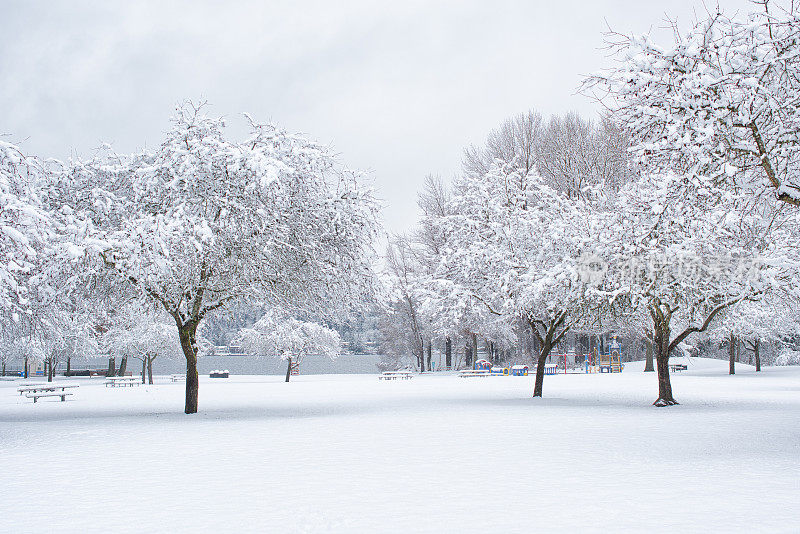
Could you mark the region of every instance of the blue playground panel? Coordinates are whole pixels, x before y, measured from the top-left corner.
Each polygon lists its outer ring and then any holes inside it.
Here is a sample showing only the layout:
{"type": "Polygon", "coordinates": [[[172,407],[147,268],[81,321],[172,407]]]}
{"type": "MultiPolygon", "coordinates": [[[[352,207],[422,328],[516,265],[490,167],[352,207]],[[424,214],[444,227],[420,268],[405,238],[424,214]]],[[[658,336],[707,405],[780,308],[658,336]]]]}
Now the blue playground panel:
{"type": "Polygon", "coordinates": [[[476,361],[473,368],[476,370],[490,370],[492,367],[492,363],[486,360],[482,359],[476,361]]]}

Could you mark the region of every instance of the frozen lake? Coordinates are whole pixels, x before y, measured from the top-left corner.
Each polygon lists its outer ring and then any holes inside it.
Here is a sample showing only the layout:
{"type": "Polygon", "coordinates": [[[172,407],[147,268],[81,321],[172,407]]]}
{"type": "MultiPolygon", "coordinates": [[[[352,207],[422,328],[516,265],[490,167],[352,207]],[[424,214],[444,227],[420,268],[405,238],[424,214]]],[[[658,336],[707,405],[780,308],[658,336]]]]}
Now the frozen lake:
{"type": "MultiPolygon", "coordinates": [[[[198,372],[204,375],[215,369],[226,369],[237,375],[285,375],[287,363],[276,358],[259,358],[244,356],[201,356],[198,360],[198,372]]],[[[334,360],[319,356],[306,356],[301,363],[301,374],[373,374],[378,372],[377,365],[382,357],[378,355],[349,355],[341,355],[334,360]]],[[[153,374],[172,374],[185,372],[185,359],[170,359],[158,357],[154,363],[153,374]]],[[[93,368],[103,369],[108,367],[108,359],[89,359],[72,361],[72,369],[93,368]]],[[[137,360],[128,360],[128,370],[136,373],[141,371],[141,362],[137,360]]],[[[64,367],[63,363],[58,369],[63,373],[64,367]]]]}

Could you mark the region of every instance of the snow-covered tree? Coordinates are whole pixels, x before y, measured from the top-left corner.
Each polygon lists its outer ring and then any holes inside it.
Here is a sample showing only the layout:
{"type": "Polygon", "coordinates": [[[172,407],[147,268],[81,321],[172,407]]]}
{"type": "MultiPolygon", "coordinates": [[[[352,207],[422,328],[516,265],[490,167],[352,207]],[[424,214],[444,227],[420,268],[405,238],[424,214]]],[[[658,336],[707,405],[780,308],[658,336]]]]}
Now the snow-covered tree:
{"type": "Polygon", "coordinates": [[[435,275],[433,286],[438,288],[440,302],[450,307],[452,303],[471,301],[481,304],[495,319],[495,328],[511,331],[517,320],[525,321],[540,346],[534,396],[542,396],[544,368],[548,355],[570,329],[588,322],[590,304],[598,295],[593,288],[593,279],[581,272],[584,262],[602,242],[602,231],[588,202],[581,199],[571,199],[549,187],[539,175],[498,160],[483,176],[466,175],[455,183],[453,198],[453,214],[448,219],[448,254],[444,255],[435,275]]]}
{"type": "MultiPolygon", "coordinates": [[[[532,111],[506,120],[488,135],[485,146],[471,146],[464,153],[462,182],[473,180],[483,181],[492,174],[515,175],[515,187],[536,189],[540,183],[558,199],[559,206],[569,199],[581,200],[574,205],[591,217],[602,208],[606,194],[616,192],[632,175],[627,148],[627,132],[616,123],[606,118],[596,123],[588,121],[573,113],[544,120],[539,113],[532,111]],[[536,176],[536,185],[524,185],[529,176],[536,176]],[[598,203],[591,211],[588,206],[598,203]]],[[[439,274],[429,285],[433,297],[424,300],[424,309],[435,318],[434,324],[467,324],[477,317],[479,325],[471,328],[473,340],[476,331],[482,331],[489,340],[490,349],[498,342],[512,345],[520,337],[508,320],[493,321],[474,313],[475,297],[459,291],[449,275],[439,274]]],[[[475,208],[467,204],[451,204],[447,217],[432,217],[424,211],[423,228],[438,227],[440,236],[449,239],[449,222],[475,208]]],[[[448,255],[456,249],[463,262],[471,261],[471,253],[451,247],[438,247],[448,255]]],[[[504,185],[487,195],[496,197],[496,203],[509,194],[509,188],[504,185]]],[[[588,254],[593,245],[582,245],[579,255],[588,254]]],[[[547,223],[542,223],[535,229],[549,234],[547,223]]],[[[515,205],[525,215],[527,209],[524,201],[515,205]]],[[[594,224],[585,219],[584,231],[594,224]]],[[[552,219],[557,220],[562,216],[554,212],[552,219]]],[[[528,258],[531,265],[537,260],[528,258]]],[[[568,261],[577,262],[578,256],[568,261]]]]}
{"type": "Polygon", "coordinates": [[[169,317],[165,315],[163,311],[153,310],[151,304],[150,308],[133,303],[116,312],[107,330],[103,333],[102,344],[105,351],[109,354],[127,359],[132,358],[142,361],[142,383],[147,379],[149,384],[153,384],[153,373],[152,366],[155,359],[159,356],[170,358],[179,358],[182,354],[182,350],[174,324],[168,324],[169,317]]]}
{"type": "Polygon", "coordinates": [[[52,222],[42,202],[41,196],[46,178],[46,169],[36,158],[25,155],[19,147],[0,140],[0,257],[0,311],[7,316],[7,320],[18,320],[20,311],[26,311],[31,298],[29,291],[29,278],[36,272],[35,265],[44,250],[51,243],[52,222]]]}
{"type": "Polygon", "coordinates": [[[599,97],[631,134],[633,152],[651,171],[663,173],[678,168],[719,181],[756,184],[782,201],[800,207],[800,107],[796,104],[800,96],[800,7],[795,3],[788,4],[768,1],[756,2],[760,8],[744,17],[731,16],[719,10],[697,20],[685,33],[674,26],[672,43],[660,47],[648,36],[609,35],[609,43],[617,52],[618,64],[607,72],[597,74],[588,80],[584,90],[599,97]]]}
{"type": "Polygon", "coordinates": [[[302,321],[292,317],[286,317],[279,313],[271,313],[263,317],[250,328],[242,329],[239,333],[237,341],[245,353],[257,356],[276,356],[288,362],[285,381],[289,383],[293,362],[298,365],[306,355],[321,355],[334,359],[341,353],[341,338],[336,331],[314,322],[302,321]]]}
{"type": "Polygon", "coordinates": [[[19,362],[24,370],[23,375],[26,377],[29,361],[44,361],[44,354],[39,351],[37,343],[32,343],[26,332],[25,325],[18,321],[3,321],[0,325],[0,364],[2,362],[3,374],[5,374],[6,366],[11,362],[19,362]]]}
{"type": "Polygon", "coordinates": [[[648,36],[634,37],[610,33],[608,42],[617,52],[618,65],[608,71],[591,77],[583,88],[601,99],[618,123],[630,133],[632,155],[643,177],[623,194],[625,251],[615,263],[628,266],[627,281],[616,279],[614,284],[638,301],[639,324],[650,323],[646,330],[655,347],[659,379],[658,405],[674,404],[667,364],[670,353],[690,335],[708,330],[726,309],[762,295],[776,283],[793,287],[780,272],[790,271],[795,259],[775,261],[773,256],[791,255],[794,240],[775,222],[786,216],[763,191],[788,204],[800,205],[800,184],[797,180],[800,114],[797,106],[800,66],[800,25],[795,6],[782,7],[768,1],[742,19],[718,11],[700,19],[685,34],[674,27],[672,44],[660,48],[648,36]]]}
{"type": "Polygon", "coordinates": [[[29,296],[26,313],[21,316],[20,320],[29,337],[35,339],[46,353],[44,363],[50,380],[58,364],[65,363],[67,372],[71,370],[71,363],[74,358],[84,359],[96,356],[98,351],[99,325],[103,322],[108,309],[105,292],[111,289],[107,283],[92,274],[92,260],[84,248],[77,244],[76,235],[64,231],[64,211],[52,209],[50,213],[53,224],[50,234],[50,243],[37,255],[34,272],[27,278],[29,296]]]}
{"type": "MultiPolygon", "coordinates": [[[[451,189],[439,177],[427,176],[423,190],[418,193],[418,205],[422,215],[418,227],[411,238],[415,258],[420,267],[415,282],[415,291],[419,306],[418,314],[425,319],[428,337],[427,356],[429,365],[432,342],[436,341],[444,345],[445,367],[453,368],[453,346],[463,345],[464,362],[468,368],[477,359],[478,335],[488,341],[490,348],[509,344],[511,336],[506,324],[499,325],[483,304],[462,293],[444,290],[447,280],[438,279],[435,274],[438,267],[447,255],[452,254],[449,220],[455,213],[451,189]]],[[[521,134],[527,119],[520,119],[516,126],[506,124],[506,135],[517,127],[518,143],[526,143],[521,134]]],[[[455,363],[460,365],[461,359],[456,358],[455,363]]],[[[465,169],[469,166],[465,160],[465,169]]]]}
{"type": "Polygon", "coordinates": [[[422,292],[427,265],[422,261],[421,252],[413,241],[404,236],[394,236],[387,247],[383,277],[386,294],[387,309],[384,314],[381,324],[384,335],[383,350],[400,361],[410,355],[420,373],[426,370],[425,352],[426,344],[429,348],[432,334],[430,321],[422,312],[422,292]]]}
{"type": "MultiPolygon", "coordinates": [[[[800,336],[800,316],[797,312],[797,302],[788,295],[775,291],[767,294],[756,300],[741,302],[726,311],[710,333],[710,337],[715,341],[738,340],[753,352],[754,363],[757,371],[761,371],[761,348],[763,344],[770,343],[780,344],[787,340],[800,336]]],[[[730,361],[730,374],[734,374],[734,358],[731,350],[730,361]]]]}
{"type": "Polygon", "coordinates": [[[376,230],[376,204],[370,192],[358,184],[358,174],[341,167],[330,149],[270,125],[251,123],[251,136],[240,143],[229,139],[223,134],[224,120],[205,116],[199,106],[186,105],[179,107],[165,139],[156,152],[75,162],[70,173],[73,189],[80,192],[76,210],[93,221],[96,231],[89,244],[99,251],[106,266],[121,280],[136,287],[143,297],[159,303],[175,323],[187,365],[185,413],[196,413],[198,396],[197,357],[197,329],[206,316],[238,299],[262,302],[311,314],[330,315],[360,302],[372,289],[369,253],[376,230]]]}
{"type": "Polygon", "coordinates": [[[658,406],[677,404],[672,393],[668,364],[669,355],[691,335],[707,331],[717,316],[733,305],[756,297],[774,285],[795,264],[794,253],[785,235],[772,235],[773,220],[762,211],[753,209],[749,195],[730,189],[721,192],[708,176],[692,174],[645,175],[624,188],[617,203],[617,237],[614,254],[605,258],[610,266],[607,289],[611,298],[632,312],[621,320],[635,321],[645,330],[654,347],[660,393],[654,404],[658,406]]]}
{"type": "Polygon", "coordinates": [[[791,349],[793,348],[786,347],[780,353],[775,360],[775,365],[784,366],[796,365],[800,365],[800,351],[791,349]]]}
{"type": "Polygon", "coordinates": [[[87,263],[89,259],[84,245],[87,227],[83,221],[76,220],[71,203],[75,198],[62,195],[59,189],[66,174],[64,164],[55,160],[43,160],[23,154],[20,148],[5,142],[0,142],[0,253],[3,257],[0,267],[0,312],[4,326],[17,331],[19,339],[28,339],[47,367],[47,378],[51,380],[57,364],[65,360],[68,369],[72,357],[94,354],[96,339],[88,318],[95,307],[91,294],[96,286],[87,263]]]}

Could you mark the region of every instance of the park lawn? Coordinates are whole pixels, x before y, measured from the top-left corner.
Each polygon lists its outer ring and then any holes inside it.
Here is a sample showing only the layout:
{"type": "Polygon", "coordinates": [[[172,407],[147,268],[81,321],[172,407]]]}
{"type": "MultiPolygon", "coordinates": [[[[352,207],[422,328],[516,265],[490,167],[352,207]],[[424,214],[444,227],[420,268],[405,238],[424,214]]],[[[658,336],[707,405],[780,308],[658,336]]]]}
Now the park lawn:
{"type": "Polygon", "coordinates": [[[0,382],[0,532],[477,532],[798,532],[800,524],[800,367],[766,368],[760,374],[741,364],[735,376],[727,376],[727,361],[693,359],[689,371],[673,375],[673,390],[681,406],[660,409],[649,405],[658,396],[655,373],[641,373],[642,362],[629,363],[622,374],[545,376],[544,399],[532,399],[533,377],[462,378],[442,373],[418,376],[408,381],[379,382],[374,375],[311,375],[294,377],[288,385],[278,376],[233,376],[229,379],[200,378],[200,414],[183,415],[183,385],[160,378],[154,386],[106,389],[102,379],[68,379],[81,385],[67,403],[45,398],[35,404],[16,393],[19,382],[0,382]]]}

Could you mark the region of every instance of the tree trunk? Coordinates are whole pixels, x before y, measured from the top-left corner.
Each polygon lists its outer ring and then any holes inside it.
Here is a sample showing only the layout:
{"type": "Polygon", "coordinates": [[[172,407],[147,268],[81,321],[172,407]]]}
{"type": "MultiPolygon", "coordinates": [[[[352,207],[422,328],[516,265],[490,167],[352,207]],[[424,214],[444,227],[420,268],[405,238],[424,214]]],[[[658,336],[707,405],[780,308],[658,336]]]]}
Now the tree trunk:
{"type": "Polygon", "coordinates": [[[473,367],[473,361],[471,347],[469,342],[467,341],[465,344],[464,350],[465,354],[465,365],[468,369],[473,367]]]}
{"type": "Polygon", "coordinates": [[[650,339],[645,338],[646,352],[646,362],[644,372],[654,372],[653,344],[650,339]]]}
{"type": "Polygon", "coordinates": [[[109,364],[106,377],[111,377],[116,376],[116,369],[115,358],[111,357],[113,358],[109,358],[109,364]]]}
{"type": "Polygon", "coordinates": [[[733,333],[731,331],[729,341],[729,375],[735,375],[735,351],[736,339],[733,333]]]}
{"type": "Polygon", "coordinates": [[[653,326],[653,348],[656,358],[656,369],[658,376],[658,397],[652,406],[672,406],[678,403],[672,395],[672,384],[669,377],[669,325],[662,322],[653,326]]]}
{"type": "Polygon", "coordinates": [[[199,380],[197,369],[197,359],[196,336],[197,323],[192,320],[182,325],[178,325],[181,345],[186,361],[186,377],[185,400],[185,414],[191,414],[196,413],[198,409],[198,402],[199,380]]]}
{"type": "Polygon", "coordinates": [[[66,371],[67,375],[69,375],[71,371],[71,357],[67,357],[66,364],[66,371]]]}
{"type": "Polygon", "coordinates": [[[289,383],[290,379],[292,360],[290,356],[287,360],[288,362],[286,374],[285,378],[285,382],[289,383]]]}
{"type": "Polygon", "coordinates": [[[2,366],[2,376],[6,376],[6,363],[7,362],[3,361],[2,366]]]}
{"type": "Polygon", "coordinates": [[[151,356],[147,358],[148,377],[148,381],[149,385],[153,385],[153,362],[156,357],[157,356],[151,356]]]}
{"type": "Polygon", "coordinates": [[[119,368],[117,372],[117,376],[125,376],[126,371],[127,367],[127,357],[123,357],[120,364],[119,368]]]}
{"type": "Polygon", "coordinates": [[[142,359],[142,363],[141,380],[142,384],[145,384],[147,365],[148,358],[145,354],[142,359]]]}
{"type": "Polygon", "coordinates": [[[527,320],[534,338],[539,346],[539,354],[537,359],[535,384],[533,397],[542,397],[545,366],[552,350],[563,338],[569,331],[569,326],[564,326],[564,322],[566,318],[566,313],[561,313],[558,317],[550,320],[548,325],[541,321],[527,320]],[[537,324],[542,325],[544,331],[541,335],[537,329],[537,324]],[[558,333],[559,328],[562,330],[558,333]]]}
{"type": "Polygon", "coordinates": [[[54,374],[54,367],[53,363],[54,363],[53,359],[50,359],[46,362],[48,363],[47,368],[47,380],[48,382],[52,382],[54,374]]]}
{"type": "Polygon", "coordinates": [[[761,372],[760,347],[760,340],[755,338],[754,345],[754,349],[755,367],[756,372],[761,372]]]}
{"type": "Polygon", "coordinates": [[[524,344],[524,349],[526,357],[528,362],[532,363],[534,360],[533,351],[534,337],[530,336],[528,331],[526,328],[522,337],[524,344]]]}
{"type": "Polygon", "coordinates": [[[429,341],[426,350],[427,369],[428,371],[432,371],[432,344],[430,339],[429,341]]]}
{"type": "Polygon", "coordinates": [[[448,336],[445,340],[445,365],[447,369],[452,369],[452,339],[448,336]]]}
{"type": "Polygon", "coordinates": [[[552,347],[549,341],[549,336],[545,338],[545,342],[542,344],[540,353],[537,360],[536,376],[533,397],[542,397],[543,393],[543,380],[545,367],[548,356],[549,357],[552,347]]]}
{"type": "Polygon", "coordinates": [[[473,333],[471,336],[471,348],[473,359],[473,363],[478,360],[478,347],[477,334],[473,333]]]}
{"type": "Polygon", "coordinates": [[[28,366],[29,368],[28,359],[27,355],[24,359],[24,363],[23,376],[26,380],[28,377],[28,371],[29,373],[28,366]]]}
{"type": "Polygon", "coordinates": [[[415,342],[412,348],[416,362],[416,369],[422,374],[425,370],[424,345],[424,341],[421,335],[414,335],[415,342]]]}

